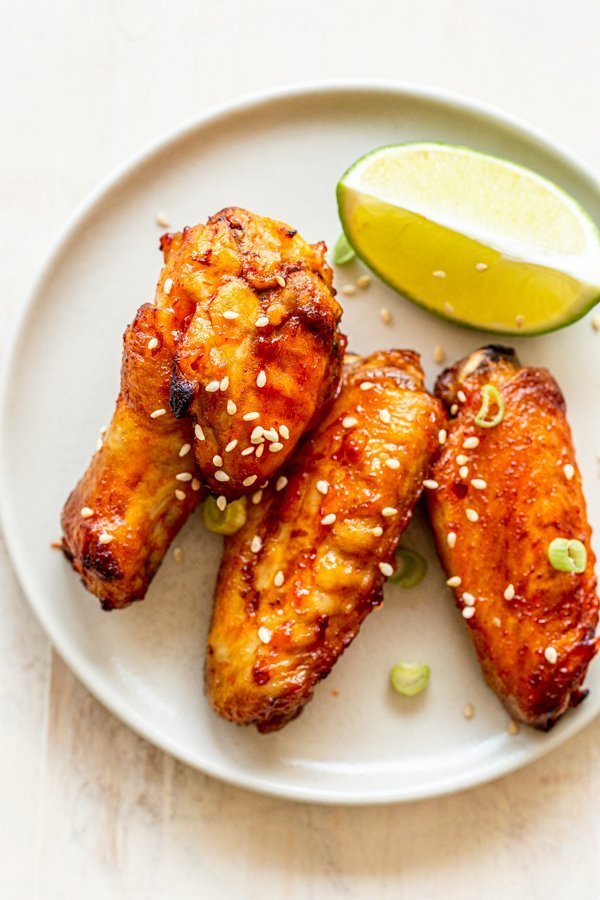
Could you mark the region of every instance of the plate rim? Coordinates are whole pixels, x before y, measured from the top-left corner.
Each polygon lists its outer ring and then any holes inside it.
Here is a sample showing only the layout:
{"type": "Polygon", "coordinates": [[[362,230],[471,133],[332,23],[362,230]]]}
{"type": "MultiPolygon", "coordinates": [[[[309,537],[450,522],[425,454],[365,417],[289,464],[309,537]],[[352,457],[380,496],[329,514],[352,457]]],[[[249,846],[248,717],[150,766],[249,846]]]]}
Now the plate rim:
{"type": "Polygon", "coordinates": [[[79,226],[100,200],[149,159],[184,139],[193,132],[243,111],[285,99],[371,91],[401,98],[441,103],[449,109],[457,109],[508,128],[529,141],[593,184],[600,197],[600,179],[591,166],[538,127],[492,104],[460,93],[415,82],[365,78],[343,78],[300,82],[246,93],[216,105],[168,130],[144,145],[99,181],[75,207],[57,233],[24,293],[6,340],[0,372],[0,523],[13,570],[29,605],[52,645],[65,664],[96,700],[127,726],[150,743],[195,769],[231,785],[284,799],[330,805],[364,806],[406,802],[448,795],[487,783],[533,763],[576,735],[600,713],[591,706],[583,706],[569,722],[569,728],[559,727],[528,751],[526,760],[518,754],[479,767],[475,775],[466,773],[440,785],[435,779],[425,786],[361,790],[292,785],[275,777],[270,780],[238,770],[234,771],[209,759],[199,759],[162,729],[149,723],[130,703],[123,701],[114,689],[99,676],[83,654],[74,653],[61,628],[54,625],[43,599],[29,575],[5,507],[6,487],[9,476],[6,456],[12,368],[32,309],[38,299],[47,275],[59,263],[63,251],[79,226]]]}

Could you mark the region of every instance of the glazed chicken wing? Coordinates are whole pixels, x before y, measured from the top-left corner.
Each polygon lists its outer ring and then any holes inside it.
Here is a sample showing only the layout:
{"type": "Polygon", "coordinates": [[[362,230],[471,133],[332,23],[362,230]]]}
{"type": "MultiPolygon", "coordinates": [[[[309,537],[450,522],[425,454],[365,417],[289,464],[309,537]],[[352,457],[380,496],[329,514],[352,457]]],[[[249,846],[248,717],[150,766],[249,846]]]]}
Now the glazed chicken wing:
{"type": "Polygon", "coordinates": [[[142,598],[171,541],[199,501],[202,493],[191,452],[193,429],[190,419],[177,420],[169,410],[169,392],[174,349],[173,336],[175,325],[172,310],[158,310],[146,303],[125,333],[120,392],[113,417],[100,448],[93,458],[88,469],[66,502],[62,515],[63,549],[88,589],[100,599],[104,609],[120,608],[142,598]]]}
{"type": "Polygon", "coordinates": [[[478,654],[486,680],[513,716],[526,724],[548,730],[565,711],[585,697],[582,685],[588,665],[598,648],[594,636],[599,614],[590,530],[563,397],[554,379],[545,369],[521,368],[512,350],[491,346],[472,354],[441,375],[435,391],[450,412],[447,441],[431,475],[440,488],[428,492],[429,510],[438,550],[478,654]],[[580,541],[587,552],[587,563],[580,573],[556,570],[549,560],[549,544],[556,538],[580,541]],[[482,408],[482,400],[486,392],[491,403],[485,428],[473,421],[482,408]],[[506,409],[499,424],[488,427],[501,414],[494,387],[506,409]]]}
{"type": "Polygon", "coordinates": [[[339,383],[345,339],[337,330],[342,309],[333,296],[331,271],[325,261],[325,244],[309,245],[288,225],[232,207],[212,217],[206,225],[200,225],[165,239],[166,263],[159,285],[159,302],[189,310],[189,319],[177,353],[170,401],[176,416],[191,414],[196,424],[195,456],[209,491],[233,500],[270,478],[292,453],[301,435],[316,423],[339,383]]]}
{"type": "Polygon", "coordinates": [[[217,587],[207,655],[206,684],[209,700],[220,715],[239,724],[255,724],[262,733],[278,729],[299,714],[319,683],[356,635],[365,616],[382,601],[382,582],[393,572],[395,547],[409,520],[438,441],[441,412],[439,403],[423,389],[423,376],[416,353],[390,350],[356,361],[345,370],[342,389],[325,419],[304,441],[277,483],[252,498],[245,526],[226,541],[217,587]]]}

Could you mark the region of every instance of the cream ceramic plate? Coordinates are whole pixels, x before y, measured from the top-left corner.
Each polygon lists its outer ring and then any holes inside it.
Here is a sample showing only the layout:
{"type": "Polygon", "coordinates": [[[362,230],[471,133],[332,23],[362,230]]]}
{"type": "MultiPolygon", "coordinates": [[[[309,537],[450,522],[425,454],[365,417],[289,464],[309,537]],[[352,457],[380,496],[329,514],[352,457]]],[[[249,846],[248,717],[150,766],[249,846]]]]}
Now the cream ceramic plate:
{"type": "MultiPolygon", "coordinates": [[[[568,190],[600,221],[600,190],[592,175],[577,162],[520,123],[469,101],[410,86],[348,84],[297,88],[244,100],[204,117],[154,145],[99,188],[76,215],[57,242],[30,298],[5,363],[0,480],[4,526],[12,557],[27,596],[58,651],[90,690],[131,727],[189,764],[228,781],[268,793],[332,803],[388,802],[444,793],[480,783],[530,762],[576,733],[600,709],[600,663],[592,666],[588,679],[591,695],[547,736],[525,729],[515,738],[507,734],[508,716],[482,681],[461,617],[454,607],[422,522],[415,521],[404,541],[428,555],[429,574],[416,590],[387,586],[385,606],[369,618],[357,640],[299,718],[277,734],[263,736],[218,720],[203,697],[202,669],[213,582],[220,555],[220,538],[206,532],[197,516],[176,541],[186,553],[182,565],[167,557],[145,601],[124,612],[103,613],[50,543],[58,537],[60,507],[94,451],[99,428],[110,417],[117,391],[122,332],[140,303],[151,298],[161,264],[155,215],[165,209],[174,227],[195,223],[231,203],[288,221],[310,240],[335,241],[340,230],[335,203],[335,182],[353,160],[376,146],[407,140],[444,141],[468,145],[533,167],[568,190]],[[393,695],[387,680],[389,666],[401,658],[429,661],[433,673],[428,691],[412,700],[393,695]],[[476,717],[466,722],[461,709],[474,703],[476,717]]],[[[600,534],[596,455],[600,449],[600,421],[590,405],[600,393],[599,343],[588,318],[565,331],[516,343],[524,362],[549,366],[565,391],[595,531],[600,534]]],[[[451,361],[491,339],[439,321],[377,283],[346,302],[343,324],[354,351],[397,345],[421,351],[431,387],[438,369],[432,362],[433,346],[442,343],[451,361]],[[393,313],[393,325],[384,326],[377,312],[384,305],[393,313]]],[[[338,287],[358,275],[358,266],[337,271],[338,287]]]]}

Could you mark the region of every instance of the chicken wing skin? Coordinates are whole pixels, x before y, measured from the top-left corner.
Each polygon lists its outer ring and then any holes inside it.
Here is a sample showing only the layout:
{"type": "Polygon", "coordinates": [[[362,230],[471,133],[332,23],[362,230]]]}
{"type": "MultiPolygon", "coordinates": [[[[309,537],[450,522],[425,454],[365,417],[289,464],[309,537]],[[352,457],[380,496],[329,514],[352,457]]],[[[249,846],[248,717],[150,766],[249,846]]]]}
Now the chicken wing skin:
{"type": "Polygon", "coordinates": [[[514,717],[527,724],[547,731],[567,709],[584,699],[582,685],[588,665],[598,648],[594,636],[599,616],[590,528],[562,394],[548,370],[521,367],[512,350],[493,346],[481,349],[441,374],[435,391],[451,414],[446,445],[431,474],[440,487],[428,493],[429,513],[440,557],[449,578],[461,580],[454,592],[477,652],[486,680],[514,717]],[[587,548],[587,565],[582,575],[554,570],[548,558],[549,543],[557,537],[580,540],[587,548]],[[505,404],[504,418],[496,427],[481,428],[473,421],[482,404],[482,388],[487,383],[498,389],[505,404]]]}
{"type": "Polygon", "coordinates": [[[177,327],[172,308],[159,310],[146,303],[125,333],[120,392],[112,419],[99,449],[82,478],[67,500],[62,514],[63,550],[87,588],[99,598],[104,609],[122,608],[133,601],[142,599],[171,541],[200,500],[202,492],[196,473],[192,451],[193,429],[190,419],[175,419],[169,408],[169,393],[174,350],[174,333],[177,327]],[[188,480],[177,479],[182,474],[188,480]]]}
{"type": "Polygon", "coordinates": [[[164,238],[166,262],[158,287],[159,305],[176,305],[188,319],[176,354],[170,402],[176,416],[191,414],[198,426],[195,444],[196,461],[211,492],[233,500],[270,478],[291,454],[303,433],[314,425],[339,385],[345,338],[337,331],[342,309],[334,298],[331,271],[325,260],[325,244],[308,245],[289,225],[231,207],[210,218],[207,223],[164,238]]]}
{"type": "Polygon", "coordinates": [[[422,489],[422,482],[437,446],[441,412],[439,402],[425,391],[418,356],[410,351],[390,350],[357,360],[346,368],[341,392],[324,420],[312,434],[307,436],[281,478],[250,503],[247,522],[239,532],[227,539],[217,585],[206,663],[206,690],[211,703],[220,715],[238,724],[254,724],[262,733],[279,729],[298,714],[356,634],[368,612],[381,603],[384,578],[393,572],[395,549],[422,489]]]}

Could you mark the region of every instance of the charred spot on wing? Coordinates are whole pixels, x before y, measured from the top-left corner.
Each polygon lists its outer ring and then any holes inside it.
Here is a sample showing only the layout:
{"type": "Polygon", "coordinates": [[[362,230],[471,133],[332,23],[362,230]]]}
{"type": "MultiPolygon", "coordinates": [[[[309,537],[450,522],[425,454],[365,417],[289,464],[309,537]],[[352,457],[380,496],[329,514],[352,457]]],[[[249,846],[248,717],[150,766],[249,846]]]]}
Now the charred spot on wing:
{"type": "Polygon", "coordinates": [[[185,417],[188,413],[189,407],[195,395],[196,389],[195,384],[183,378],[179,373],[174,362],[169,394],[169,404],[174,416],[179,419],[185,417]]]}
{"type": "Polygon", "coordinates": [[[118,563],[112,551],[108,545],[100,545],[85,553],[82,558],[82,568],[84,572],[91,571],[103,581],[108,582],[113,582],[123,577],[118,563]]]}

